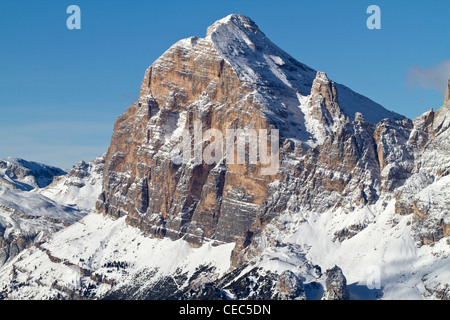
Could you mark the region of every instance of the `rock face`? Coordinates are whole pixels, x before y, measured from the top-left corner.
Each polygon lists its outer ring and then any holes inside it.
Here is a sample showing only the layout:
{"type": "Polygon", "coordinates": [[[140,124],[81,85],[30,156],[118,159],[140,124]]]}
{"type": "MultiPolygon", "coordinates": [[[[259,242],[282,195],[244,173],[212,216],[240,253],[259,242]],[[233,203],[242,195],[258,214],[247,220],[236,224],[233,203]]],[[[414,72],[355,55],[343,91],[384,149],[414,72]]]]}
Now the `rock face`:
{"type": "Polygon", "coordinates": [[[229,64],[216,52],[210,39],[192,38],[178,42],[147,70],[141,89],[140,100],[134,104],[117,120],[110,148],[106,157],[104,192],[97,206],[100,211],[116,217],[128,214],[128,222],[154,235],[176,238],[188,233],[194,242],[201,241],[203,237],[212,238],[222,241],[232,241],[252,223],[257,209],[262,201],[268,179],[258,180],[256,173],[241,166],[232,171],[222,166],[195,165],[185,164],[178,166],[171,161],[170,152],[178,138],[176,134],[177,128],[191,129],[195,120],[201,120],[204,125],[224,132],[231,125],[239,127],[252,119],[262,127],[267,127],[267,120],[256,110],[249,107],[248,95],[250,90],[243,86],[229,64]],[[242,108],[247,109],[246,118],[240,118],[242,108]]]}
{"type": "Polygon", "coordinates": [[[278,278],[276,289],[276,294],[274,298],[278,300],[306,300],[306,295],[304,286],[300,278],[291,271],[287,270],[282,273],[278,278]]]}
{"type": "Polygon", "coordinates": [[[450,214],[449,210],[450,206],[450,200],[446,197],[447,191],[450,187],[450,176],[445,176],[436,183],[424,189],[415,196],[413,203],[414,233],[416,241],[420,245],[425,245],[434,243],[445,237],[450,237],[450,214]]]}
{"type": "Polygon", "coordinates": [[[235,270],[221,279],[211,282],[201,283],[200,287],[195,281],[183,298],[193,300],[199,300],[203,299],[212,300],[224,300],[228,299],[249,300],[306,300],[306,293],[304,285],[299,277],[290,270],[285,271],[279,274],[259,268],[255,268],[245,271],[246,265],[235,270]]]}
{"type": "MultiPolygon", "coordinates": [[[[294,177],[296,185],[308,180],[315,185],[314,191],[301,189],[298,196],[302,203],[315,207],[327,207],[348,204],[345,199],[346,193],[351,194],[357,203],[369,203],[375,200],[375,180],[354,189],[361,179],[351,179],[356,175],[369,175],[372,180],[379,178],[379,157],[374,142],[375,124],[384,117],[399,121],[402,117],[328,79],[326,74],[314,70],[298,62],[268,40],[251,19],[240,15],[231,15],[213,24],[203,39],[194,37],[177,42],[146,70],[139,98],[117,121],[105,161],[103,191],[97,203],[97,211],[117,218],[125,215],[129,224],[157,237],[184,238],[194,245],[200,245],[206,240],[225,242],[246,241],[253,230],[262,227],[270,217],[286,207],[285,196],[274,197],[273,186],[274,181],[290,182],[294,177]],[[170,157],[185,131],[194,136],[197,120],[202,124],[201,134],[208,129],[215,129],[225,137],[228,129],[241,129],[239,138],[252,130],[279,129],[280,160],[287,163],[270,175],[264,175],[263,171],[267,166],[258,161],[254,164],[239,164],[232,161],[229,153],[215,164],[195,163],[192,157],[187,163],[175,164],[170,157]],[[315,189],[330,193],[337,192],[341,195],[337,205],[334,198],[327,203],[312,198],[315,189]],[[320,167],[327,167],[340,174],[326,177],[320,167]],[[357,110],[359,115],[356,122],[352,122],[357,110]],[[374,169],[368,173],[363,172],[368,166],[374,169]],[[291,158],[299,162],[292,166],[291,158]]],[[[206,146],[210,140],[204,137],[192,144],[206,146]]],[[[252,156],[247,148],[244,160],[252,156]]]]}
{"type": "Polygon", "coordinates": [[[326,271],[326,291],[323,298],[325,300],[349,300],[349,293],[345,276],[343,274],[341,269],[337,266],[333,267],[333,268],[326,271]]]}
{"type": "Polygon", "coordinates": [[[19,236],[12,239],[3,237],[4,233],[4,228],[0,226],[3,230],[0,229],[1,232],[0,237],[0,266],[2,266],[10,259],[15,257],[19,252],[23,250],[32,243],[34,237],[27,237],[19,236]]]}

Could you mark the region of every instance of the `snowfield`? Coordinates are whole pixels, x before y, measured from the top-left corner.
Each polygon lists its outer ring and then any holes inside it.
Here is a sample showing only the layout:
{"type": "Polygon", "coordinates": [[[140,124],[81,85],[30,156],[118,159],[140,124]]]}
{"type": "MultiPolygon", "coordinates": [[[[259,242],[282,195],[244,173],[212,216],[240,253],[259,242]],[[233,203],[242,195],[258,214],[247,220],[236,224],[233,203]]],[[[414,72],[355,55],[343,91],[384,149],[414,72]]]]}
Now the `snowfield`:
{"type": "MultiPolygon", "coordinates": [[[[261,237],[261,254],[240,274],[244,274],[254,267],[280,274],[289,269],[301,278],[307,289],[306,295],[308,299],[321,299],[317,284],[325,285],[325,277],[312,266],[319,266],[322,271],[337,265],[341,267],[346,277],[351,299],[440,299],[432,292],[448,290],[448,281],[450,274],[449,239],[443,239],[431,246],[417,247],[410,233],[412,216],[401,216],[394,213],[394,207],[392,202],[384,208],[364,208],[353,215],[337,212],[318,215],[307,213],[284,213],[272,221],[261,237]],[[363,230],[341,242],[336,240],[336,232],[359,223],[366,224],[363,230]]],[[[126,224],[125,217],[116,220],[93,213],[55,234],[47,242],[24,251],[0,269],[0,288],[8,292],[7,299],[51,299],[60,297],[62,287],[97,298],[109,297],[112,292],[129,292],[132,287],[133,297],[139,297],[167,278],[173,278],[180,291],[193,284],[189,280],[202,267],[213,268],[203,278],[207,282],[222,278],[230,269],[230,256],[235,243],[213,246],[211,242],[195,249],[183,240],[156,239],[144,235],[141,231],[126,224]],[[9,287],[16,282],[21,284],[20,288],[9,287]]]]}
{"type": "MultiPolygon", "coordinates": [[[[172,241],[168,239],[156,239],[144,236],[138,229],[126,225],[125,218],[116,220],[97,214],[90,214],[78,222],[55,234],[52,239],[41,246],[32,248],[23,252],[11,263],[0,270],[0,288],[14,279],[25,284],[20,290],[14,290],[7,295],[9,299],[49,299],[57,297],[61,292],[55,288],[67,287],[75,290],[92,286],[96,289],[92,292],[99,297],[109,292],[112,287],[110,283],[115,283],[115,290],[129,286],[139,286],[144,290],[162,278],[180,273],[186,273],[189,279],[200,265],[205,265],[214,267],[216,275],[220,276],[230,268],[230,254],[235,244],[228,244],[217,246],[205,245],[200,248],[191,248],[185,240],[172,241]],[[88,276],[92,274],[101,274],[107,283],[99,284],[88,276]],[[135,277],[142,273],[151,274],[151,277],[144,277],[145,281],[135,284],[135,277]],[[55,258],[64,260],[55,263],[55,258]],[[87,271],[87,276],[82,275],[87,271]],[[115,267],[120,265],[124,267],[115,267]]],[[[178,287],[187,286],[189,282],[179,282],[178,287]]]]}
{"type": "Polygon", "coordinates": [[[71,207],[83,212],[88,213],[94,210],[96,201],[102,190],[103,173],[104,163],[104,156],[101,156],[88,163],[82,161],[74,166],[67,175],[55,178],[52,184],[42,189],[35,189],[34,191],[53,200],[62,205],[71,207]]]}
{"type": "Polygon", "coordinates": [[[4,176],[0,183],[0,266],[12,259],[22,250],[30,246],[44,242],[49,236],[79,220],[94,209],[96,200],[101,192],[103,161],[103,156],[87,164],[80,161],[68,174],[59,169],[15,158],[9,158],[1,162],[4,168],[0,172],[4,176]]]}
{"type": "MultiPolygon", "coordinates": [[[[331,268],[335,265],[341,267],[346,277],[352,299],[417,299],[430,298],[431,292],[447,290],[450,277],[450,242],[445,238],[431,246],[417,247],[411,235],[411,225],[412,215],[402,216],[394,213],[394,201],[390,201],[385,208],[367,207],[350,214],[342,212],[327,213],[316,215],[309,213],[286,213],[275,219],[267,228],[261,241],[265,244],[277,241],[280,250],[269,247],[263,251],[265,256],[272,257],[282,255],[286,263],[298,261],[298,255],[304,255],[305,259],[320,266],[322,270],[331,268]],[[340,242],[336,238],[336,233],[356,225],[366,226],[353,236],[340,242]],[[287,247],[294,245],[297,250],[286,254],[283,245],[287,247]]],[[[296,269],[298,263],[292,263],[292,269],[296,269]]],[[[439,296],[434,296],[433,299],[439,299],[439,296]]]]}

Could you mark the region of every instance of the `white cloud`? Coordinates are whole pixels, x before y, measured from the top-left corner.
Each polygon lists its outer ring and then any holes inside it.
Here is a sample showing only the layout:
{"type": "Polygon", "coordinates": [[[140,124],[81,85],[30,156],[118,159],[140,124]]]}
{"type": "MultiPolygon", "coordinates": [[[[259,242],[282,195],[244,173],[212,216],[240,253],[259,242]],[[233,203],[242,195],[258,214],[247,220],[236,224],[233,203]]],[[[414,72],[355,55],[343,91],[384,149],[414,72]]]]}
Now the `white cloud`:
{"type": "Polygon", "coordinates": [[[448,60],[444,60],[432,67],[427,69],[420,66],[413,66],[408,69],[407,76],[407,84],[410,86],[423,88],[436,91],[440,93],[445,93],[447,86],[447,82],[450,77],[450,59],[448,60]]]}

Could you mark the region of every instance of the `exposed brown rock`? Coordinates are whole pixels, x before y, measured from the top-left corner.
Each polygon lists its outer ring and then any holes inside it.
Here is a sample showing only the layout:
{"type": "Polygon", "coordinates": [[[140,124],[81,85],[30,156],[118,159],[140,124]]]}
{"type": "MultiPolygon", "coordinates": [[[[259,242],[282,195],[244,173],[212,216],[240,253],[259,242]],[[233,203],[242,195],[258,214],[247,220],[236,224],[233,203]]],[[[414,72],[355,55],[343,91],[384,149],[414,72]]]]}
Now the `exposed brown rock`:
{"type": "Polygon", "coordinates": [[[367,224],[363,223],[358,224],[352,225],[339,231],[335,233],[335,238],[340,241],[342,242],[343,241],[351,238],[357,234],[359,232],[363,230],[367,227],[367,224]]]}
{"type": "Polygon", "coordinates": [[[413,203],[412,205],[410,202],[411,201],[405,201],[402,199],[398,198],[395,200],[397,200],[395,204],[395,213],[401,215],[405,216],[413,213],[414,211],[413,203]]]}
{"type": "Polygon", "coordinates": [[[311,112],[312,116],[322,124],[324,129],[324,134],[330,133],[325,130],[338,122],[339,123],[345,123],[345,116],[342,112],[338,104],[338,93],[336,89],[334,81],[329,80],[326,74],[322,72],[318,72],[311,89],[311,98],[313,102],[313,106],[311,112]]]}
{"type": "Polygon", "coordinates": [[[430,245],[446,237],[450,237],[450,224],[446,224],[444,218],[440,217],[442,212],[445,212],[447,203],[437,203],[432,201],[428,202],[424,202],[419,200],[413,201],[413,221],[414,235],[415,239],[419,241],[419,245],[430,245]]]}
{"type": "Polygon", "coordinates": [[[341,269],[337,266],[336,266],[326,271],[326,290],[323,297],[323,300],[350,300],[349,291],[347,285],[346,279],[341,269]]]}
{"type": "Polygon", "coordinates": [[[299,277],[296,276],[293,272],[289,271],[285,271],[279,275],[275,289],[276,293],[275,299],[280,300],[306,300],[306,295],[304,285],[299,277]]]}
{"type": "Polygon", "coordinates": [[[4,238],[0,232],[0,266],[1,266],[10,259],[14,258],[18,254],[23,250],[28,247],[32,245],[34,240],[35,236],[19,236],[12,238],[4,238]]]}
{"type": "MultiPolygon", "coordinates": [[[[410,174],[411,167],[394,165],[400,159],[404,164],[412,157],[409,149],[392,152],[392,147],[407,141],[414,124],[410,121],[383,120],[379,123],[373,122],[376,107],[371,101],[328,79],[325,73],[316,72],[285,55],[272,57],[252,66],[255,78],[241,77],[248,74],[226,60],[229,55],[239,55],[240,47],[229,47],[227,53],[220,53],[211,40],[217,25],[208,30],[209,38],[202,39],[194,37],[182,40],[173,46],[147,69],[141,87],[139,100],[132,104],[117,120],[105,163],[103,191],[97,204],[97,211],[115,217],[126,216],[127,223],[157,237],[183,238],[198,247],[206,240],[237,243],[231,261],[236,268],[259,251],[253,240],[273,217],[288,209],[290,199],[294,197],[296,206],[319,213],[339,207],[349,211],[376,202],[383,190],[391,191],[403,183],[410,174]],[[193,134],[196,121],[201,121],[204,130],[216,129],[224,135],[229,128],[269,129],[280,129],[281,163],[276,175],[261,176],[261,164],[230,164],[225,160],[222,165],[192,164],[174,164],[170,158],[170,153],[175,144],[174,133],[184,129],[193,134]],[[344,113],[345,99],[354,99],[347,110],[354,112],[357,104],[371,108],[368,114],[357,113],[350,115],[344,113]],[[274,65],[286,76],[272,81],[274,65]],[[316,126],[307,130],[305,126],[306,117],[316,126]],[[266,96],[265,104],[256,98],[257,94],[266,96]],[[300,107],[300,93],[304,99],[300,107]],[[389,164],[391,169],[383,171],[389,164]]],[[[253,34],[261,34],[254,23],[247,23],[240,31],[247,32],[250,59],[266,49],[250,40],[253,34]]],[[[243,17],[230,17],[229,23],[238,23],[243,17]]]]}
{"type": "Polygon", "coordinates": [[[260,175],[260,166],[250,166],[235,164],[215,167],[203,164],[193,166],[185,165],[177,166],[171,160],[160,136],[172,133],[164,130],[168,123],[176,123],[181,117],[185,117],[184,128],[192,131],[195,120],[201,120],[204,129],[218,129],[225,138],[227,128],[242,128],[251,122],[255,129],[269,128],[269,122],[248,96],[250,89],[238,79],[237,75],[215,51],[209,42],[199,38],[189,38],[190,43],[172,47],[148,69],[142,82],[140,98],[117,120],[106,161],[104,184],[104,191],[97,205],[99,211],[115,217],[126,215],[128,223],[156,236],[166,236],[177,238],[183,236],[194,245],[200,245],[205,237],[223,241],[232,241],[237,239],[253,222],[259,207],[266,197],[266,187],[275,177],[260,175]],[[207,99],[209,109],[201,109],[194,103],[200,99],[207,99]]]}

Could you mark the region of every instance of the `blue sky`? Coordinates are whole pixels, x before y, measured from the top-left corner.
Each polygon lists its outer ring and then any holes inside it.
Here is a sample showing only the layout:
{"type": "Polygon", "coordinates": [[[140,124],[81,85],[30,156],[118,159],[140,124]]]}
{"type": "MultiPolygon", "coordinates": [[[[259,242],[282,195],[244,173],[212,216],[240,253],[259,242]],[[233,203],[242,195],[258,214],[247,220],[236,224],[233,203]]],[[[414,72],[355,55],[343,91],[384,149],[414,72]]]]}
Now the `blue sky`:
{"type": "Polygon", "coordinates": [[[0,6],[0,158],[14,156],[67,168],[81,160],[90,160],[107,151],[115,120],[138,96],[140,84],[146,68],[176,41],[191,36],[204,36],[209,25],[228,14],[238,13],[250,16],[271,40],[298,60],[317,70],[326,72],[330,78],[351,88],[392,110],[413,118],[432,108],[437,109],[442,105],[446,78],[450,78],[450,42],[447,38],[450,30],[450,0],[421,1],[347,0],[343,1],[325,0],[311,1],[289,0],[227,0],[141,1],[57,0],[1,0],[0,6]],[[381,8],[382,30],[370,30],[366,28],[367,7],[374,4],[381,8]],[[74,4],[81,8],[81,30],[70,30],[66,28],[67,7],[74,4]]]}

